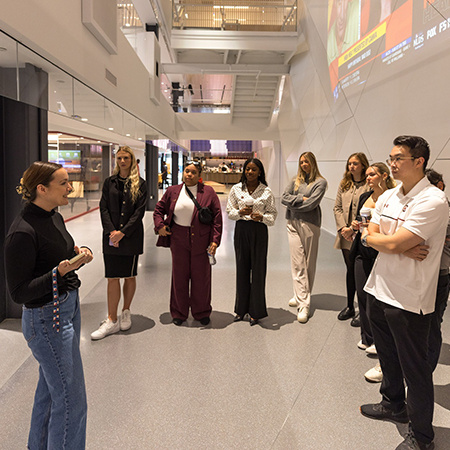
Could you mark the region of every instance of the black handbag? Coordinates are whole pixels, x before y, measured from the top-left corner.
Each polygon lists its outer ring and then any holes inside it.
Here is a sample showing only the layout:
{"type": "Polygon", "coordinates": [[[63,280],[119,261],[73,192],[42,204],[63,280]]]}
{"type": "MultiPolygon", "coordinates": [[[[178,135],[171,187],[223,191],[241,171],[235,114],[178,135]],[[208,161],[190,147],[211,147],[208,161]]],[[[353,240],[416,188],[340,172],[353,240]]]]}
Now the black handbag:
{"type": "Polygon", "coordinates": [[[198,210],[199,221],[204,224],[209,225],[213,222],[213,212],[207,207],[201,207],[200,205],[186,185],[185,186],[186,190],[191,199],[194,203],[198,210]]]}

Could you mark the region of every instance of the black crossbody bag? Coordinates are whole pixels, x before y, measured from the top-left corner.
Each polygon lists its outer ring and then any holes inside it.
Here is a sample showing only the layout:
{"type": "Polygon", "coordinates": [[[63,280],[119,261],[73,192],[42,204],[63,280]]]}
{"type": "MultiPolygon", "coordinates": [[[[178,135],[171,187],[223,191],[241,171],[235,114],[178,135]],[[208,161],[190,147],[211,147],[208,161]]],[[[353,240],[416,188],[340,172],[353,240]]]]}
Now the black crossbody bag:
{"type": "Polygon", "coordinates": [[[194,203],[198,211],[199,221],[204,224],[209,225],[213,222],[213,212],[207,207],[201,207],[200,205],[189,189],[188,189],[186,185],[185,186],[186,190],[191,199],[194,203]]]}

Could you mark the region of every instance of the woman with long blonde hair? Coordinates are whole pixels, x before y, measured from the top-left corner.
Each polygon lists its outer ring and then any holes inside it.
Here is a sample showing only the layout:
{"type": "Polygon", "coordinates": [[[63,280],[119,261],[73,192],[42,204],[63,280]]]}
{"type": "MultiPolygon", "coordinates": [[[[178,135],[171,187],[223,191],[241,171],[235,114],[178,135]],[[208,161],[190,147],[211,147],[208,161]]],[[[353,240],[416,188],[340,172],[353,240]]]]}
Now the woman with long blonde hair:
{"type": "Polygon", "coordinates": [[[142,220],[145,213],[147,198],[147,188],[144,180],[140,178],[136,159],[132,149],[126,146],[121,146],[116,153],[116,165],[112,176],[105,180],[100,203],[100,210],[103,229],[103,250],[105,269],[105,276],[108,281],[107,293],[108,303],[108,318],[103,321],[98,329],[91,334],[91,339],[96,340],[101,339],[120,330],[125,331],[131,327],[131,318],[130,307],[136,288],[136,281],[138,261],[138,255],[143,253],[143,244],[144,232],[142,220]],[[123,289],[123,296],[124,300],[122,312],[119,321],[117,311],[121,295],[120,278],[124,278],[123,289]]]}
{"type": "Polygon", "coordinates": [[[377,162],[368,167],[365,173],[366,177],[366,183],[369,189],[360,196],[356,213],[356,218],[352,222],[352,228],[356,233],[350,252],[350,257],[355,265],[355,282],[357,293],[361,330],[361,339],[357,344],[360,349],[366,350],[367,353],[372,354],[376,353],[369,321],[367,310],[367,298],[368,294],[363,289],[375,261],[378,252],[372,248],[364,247],[361,243],[361,232],[364,226],[369,222],[377,200],[383,192],[396,186],[389,169],[383,162],[377,162]]]}
{"type": "Polygon", "coordinates": [[[341,249],[347,269],[346,278],[347,300],[347,305],[338,315],[338,320],[346,320],[354,317],[351,324],[354,326],[359,326],[359,318],[355,316],[354,299],[356,291],[354,269],[354,264],[350,258],[350,251],[355,233],[351,226],[352,221],[356,218],[356,211],[360,195],[368,190],[366,183],[365,173],[369,165],[366,154],[359,152],[350,155],[347,161],[344,176],[340,183],[337,194],[334,208],[334,212],[337,229],[337,235],[334,248],[341,249]]]}
{"type": "Polygon", "coordinates": [[[307,323],[310,313],[310,298],[315,276],[321,221],[321,214],[320,203],[327,188],[327,182],[320,173],[315,156],[312,152],[305,152],[300,155],[297,175],[286,188],[282,197],[282,203],[286,208],[287,230],[289,242],[294,294],[288,305],[298,308],[297,320],[302,323],[307,323]]]}

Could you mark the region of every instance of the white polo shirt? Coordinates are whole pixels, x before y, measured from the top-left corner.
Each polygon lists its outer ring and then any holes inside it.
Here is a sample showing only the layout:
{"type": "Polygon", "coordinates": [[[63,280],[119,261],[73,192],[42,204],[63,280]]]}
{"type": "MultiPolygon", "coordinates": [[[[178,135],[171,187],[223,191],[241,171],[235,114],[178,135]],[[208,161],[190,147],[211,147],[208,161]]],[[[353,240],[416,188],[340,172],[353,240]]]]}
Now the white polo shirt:
{"type": "Polygon", "coordinates": [[[380,233],[387,235],[393,235],[399,227],[403,227],[423,239],[425,244],[430,246],[427,258],[423,261],[417,261],[401,254],[390,254],[379,252],[371,273],[365,285],[364,290],[379,300],[396,307],[419,314],[428,314],[433,312],[435,308],[435,298],[441,258],[449,215],[449,209],[445,194],[439,189],[429,183],[428,179],[425,177],[416,184],[407,195],[403,195],[401,185],[393,189],[388,190],[379,197],[371,222],[380,226],[380,233]]]}

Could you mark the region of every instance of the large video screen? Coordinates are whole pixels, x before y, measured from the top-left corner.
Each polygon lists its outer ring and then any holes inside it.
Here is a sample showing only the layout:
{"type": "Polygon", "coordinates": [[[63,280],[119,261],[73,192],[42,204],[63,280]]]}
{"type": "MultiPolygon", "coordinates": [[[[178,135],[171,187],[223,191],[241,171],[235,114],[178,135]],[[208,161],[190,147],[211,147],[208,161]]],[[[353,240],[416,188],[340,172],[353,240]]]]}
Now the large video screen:
{"type": "Polygon", "coordinates": [[[404,68],[408,60],[413,59],[415,64],[432,56],[443,49],[443,41],[450,38],[450,0],[328,0],[328,26],[327,53],[331,87],[336,101],[342,91],[365,83],[370,73],[372,61],[385,67],[382,71],[386,77],[395,73],[395,67],[404,68]]]}

